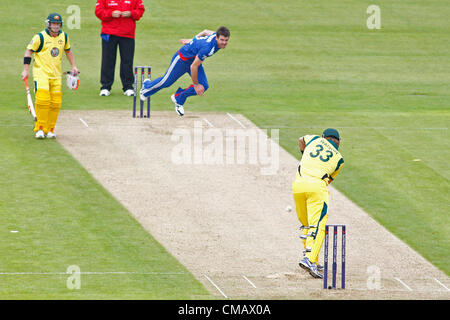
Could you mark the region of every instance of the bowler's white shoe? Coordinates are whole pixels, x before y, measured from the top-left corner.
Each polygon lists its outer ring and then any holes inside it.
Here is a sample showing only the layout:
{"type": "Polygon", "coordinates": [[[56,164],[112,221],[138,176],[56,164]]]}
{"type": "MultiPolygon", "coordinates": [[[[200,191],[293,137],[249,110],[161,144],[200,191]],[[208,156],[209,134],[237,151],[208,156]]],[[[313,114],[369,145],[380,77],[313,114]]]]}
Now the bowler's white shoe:
{"type": "Polygon", "coordinates": [[[130,89],[129,89],[125,91],[124,90],[124,95],[127,96],[134,96],[134,90],[130,89]]]}
{"type": "Polygon", "coordinates": [[[51,132],[48,132],[46,137],[50,139],[52,139],[56,138],[56,137],[55,133],[51,132]]]}
{"type": "Polygon", "coordinates": [[[36,132],[35,137],[37,139],[44,139],[45,137],[45,135],[43,131],[44,130],[40,130],[36,132]]]}
{"type": "Polygon", "coordinates": [[[175,95],[174,93],[171,97],[172,102],[175,104],[175,110],[179,116],[183,116],[184,114],[184,108],[183,106],[178,104],[175,97],[175,95]]]}
{"type": "Polygon", "coordinates": [[[148,98],[148,96],[145,96],[144,93],[146,93],[148,90],[149,84],[151,81],[152,80],[148,79],[149,78],[145,79],[142,85],[140,92],[139,91],[140,96],[140,100],[142,101],[146,101],[148,98]]]}
{"type": "Polygon", "coordinates": [[[99,95],[102,96],[108,96],[110,95],[110,91],[106,89],[103,89],[101,90],[99,95]]]}
{"type": "Polygon", "coordinates": [[[144,88],[142,88],[139,93],[140,93],[140,99],[141,101],[145,101],[149,98],[144,95],[144,90],[147,90],[144,88]]]}

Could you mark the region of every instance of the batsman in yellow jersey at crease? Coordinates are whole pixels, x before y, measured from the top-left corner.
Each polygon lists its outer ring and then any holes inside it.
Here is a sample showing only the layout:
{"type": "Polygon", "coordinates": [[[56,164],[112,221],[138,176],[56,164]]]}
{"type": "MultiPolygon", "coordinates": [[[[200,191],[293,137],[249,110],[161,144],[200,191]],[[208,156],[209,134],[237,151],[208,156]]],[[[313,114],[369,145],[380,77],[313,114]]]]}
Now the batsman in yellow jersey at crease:
{"type": "Polygon", "coordinates": [[[302,233],[300,237],[302,239],[305,249],[304,256],[299,265],[310,273],[313,277],[322,278],[323,276],[320,272],[322,268],[318,261],[319,254],[324,240],[325,232],[325,226],[328,220],[328,207],[330,195],[328,185],[336,178],[343,166],[344,162],[343,158],[339,151],[340,139],[339,132],[335,129],[329,128],[323,131],[322,136],[314,135],[306,135],[299,138],[299,146],[302,156],[295,179],[292,184],[292,189],[296,210],[297,216],[301,224],[302,233]]]}
{"type": "Polygon", "coordinates": [[[63,23],[61,15],[52,12],[45,21],[47,28],[43,31],[35,35],[27,47],[24,58],[24,69],[22,73],[22,79],[29,77],[29,68],[32,56],[34,53],[33,75],[35,94],[35,106],[37,119],[34,129],[36,138],[40,139],[45,138],[55,138],[54,130],[62,102],[62,92],[61,85],[62,71],[61,69],[63,52],[72,66],[71,74],[75,76],[79,73],[75,64],[74,57],[72,52],[68,35],[61,30],[63,23]]]}

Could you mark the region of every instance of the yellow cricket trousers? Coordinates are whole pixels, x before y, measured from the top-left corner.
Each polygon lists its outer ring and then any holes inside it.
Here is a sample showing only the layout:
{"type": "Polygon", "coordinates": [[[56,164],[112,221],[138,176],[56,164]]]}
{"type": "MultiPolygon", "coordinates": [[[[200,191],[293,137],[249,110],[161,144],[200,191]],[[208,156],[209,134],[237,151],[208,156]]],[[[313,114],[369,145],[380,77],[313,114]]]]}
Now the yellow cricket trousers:
{"type": "Polygon", "coordinates": [[[46,135],[49,132],[53,132],[56,124],[62,101],[61,78],[53,79],[48,77],[44,74],[40,72],[34,74],[35,96],[35,105],[37,120],[35,126],[34,131],[43,130],[46,135]]]}
{"type": "Polygon", "coordinates": [[[297,173],[296,177],[292,184],[293,197],[295,202],[297,215],[298,218],[303,227],[302,235],[306,235],[306,240],[302,240],[306,251],[306,257],[313,263],[317,263],[320,250],[324,240],[325,232],[325,228],[328,218],[327,212],[330,195],[326,183],[321,179],[313,177],[302,177],[297,173]]]}

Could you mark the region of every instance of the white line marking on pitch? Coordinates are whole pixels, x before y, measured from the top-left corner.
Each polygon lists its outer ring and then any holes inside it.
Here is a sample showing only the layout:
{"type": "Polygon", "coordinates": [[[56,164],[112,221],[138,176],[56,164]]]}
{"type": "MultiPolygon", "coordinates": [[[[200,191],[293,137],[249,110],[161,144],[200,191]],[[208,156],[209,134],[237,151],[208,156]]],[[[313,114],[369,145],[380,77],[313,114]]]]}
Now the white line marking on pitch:
{"type": "Polygon", "coordinates": [[[234,117],[229,113],[227,113],[228,116],[236,122],[243,128],[245,129],[246,128],[245,125],[242,124],[239,120],[234,117]]]}
{"type": "Polygon", "coordinates": [[[214,127],[212,123],[205,118],[202,119],[212,128],[214,127]]]}
{"type": "Polygon", "coordinates": [[[87,123],[81,118],[78,119],[87,127],[89,127],[87,123]]]}
{"type": "Polygon", "coordinates": [[[254,288],[258,288],[244,275],[243,278],[249,282],[254,288]]]}
{"type": "Polygon", "coordinates": [[[204,275],[211,284],[226,298],[228,299],[228,298],[225,294],[207,275],[204,275]]]}
{"type": "MultiPolygon", "coordinates": [[[[76,274],[87,275],[99,275],[114,274],[121,275],[126,274],[147,275],[178,275],[185,274],[182,272],[177,272],[179,273],[173,272],[174,273],[168,272],[167,273],[161,272],[80,272],[76,274]]],[[[65,275],[70,274],[72,273],[62,272],[0,272],[0,275],[65,275]]]]}
{"type": "Polygon", "coordinates": [[[434,278],[434,280],[448,291],[450,291],[450,289],[443,284],[443,283],[438,280],[439,279],[434,278]]]}
{"type": "Polygon", "coordinates": [[[398,278],[393,278],[399,282],[406,288],[410,291],[413,291],[409,286],[400,279],[398,278]]]}

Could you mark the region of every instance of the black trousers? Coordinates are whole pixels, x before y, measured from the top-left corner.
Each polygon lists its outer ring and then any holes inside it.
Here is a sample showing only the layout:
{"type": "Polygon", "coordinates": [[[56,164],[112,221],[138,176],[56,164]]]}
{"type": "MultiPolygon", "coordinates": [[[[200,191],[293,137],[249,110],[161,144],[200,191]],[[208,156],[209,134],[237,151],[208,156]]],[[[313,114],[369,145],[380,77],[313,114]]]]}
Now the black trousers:
{"type": "Polygon", "coordinates": [[[119,47],[120,57],[120,76],[123,87],[123,91],[133,88],[134,81],[133,64],[135,45],[135,40],[131,38],[121,37],[110,35],[108,42],[102,37],[102,52],[101,75],[100,81],[102,86],[101,89],[111,90],[112,85],[114,81],[115,68],[117,52],[117,47],[119,47]]]}

